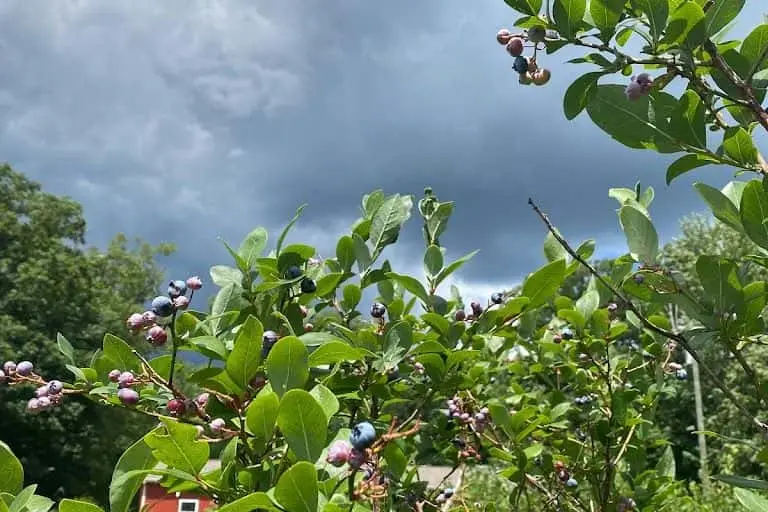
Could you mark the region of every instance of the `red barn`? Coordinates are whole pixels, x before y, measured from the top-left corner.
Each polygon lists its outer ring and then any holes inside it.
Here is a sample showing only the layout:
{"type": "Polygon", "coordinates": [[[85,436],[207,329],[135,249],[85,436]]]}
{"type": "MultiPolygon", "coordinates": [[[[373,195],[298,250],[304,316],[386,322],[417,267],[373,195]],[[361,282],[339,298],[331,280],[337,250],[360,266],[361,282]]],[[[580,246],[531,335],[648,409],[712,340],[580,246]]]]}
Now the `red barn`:
{"type": "MultiPolygon", "coordinates": [[[[169,493],[160,484],[161,476],[149,475],[144,481],[140,493],[139,510],[143,512],[204,512],[215,509],[215,505],[209,497],[200,495],[190,492],[181,492],[169,493]]],[[[220,460],[209,460],[201,472],[203,474],[213,471],[220,468],[220,460]]]]}

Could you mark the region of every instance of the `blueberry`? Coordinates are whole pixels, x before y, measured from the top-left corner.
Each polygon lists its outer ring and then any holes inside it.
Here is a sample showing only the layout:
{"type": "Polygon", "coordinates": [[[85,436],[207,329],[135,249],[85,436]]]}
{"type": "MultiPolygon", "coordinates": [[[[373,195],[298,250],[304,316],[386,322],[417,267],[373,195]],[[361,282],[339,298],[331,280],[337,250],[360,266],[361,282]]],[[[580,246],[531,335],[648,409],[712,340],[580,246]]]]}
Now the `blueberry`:
{"type": "Polygon", "coordinates": [[[285,275],[287,280],[291,280],[296,279],[302,275],[302,271],[299,267],[294,265],[295,266],[290,266],[287,270],[285,275]]]}
{"type": "Polygon", "coordinates": [[[164,296],[158,296],[153,299],[151,305],[151,309],[153,313],[160,317],[167,317],[171,315],[173,311],[173,304],[172,300],[168,297],[164,296]]]}
{"type": "Polygon", "coordinates": [[[526,58],[522,56],[518,56],[514,58],[513,66],[513,70],[519,73],[519,74],[523,74],[527,72],[528,68],[528,62],[526,58]]]}
{"type": "Polygon", "coordinates": [[[124,372],[119,375],[118,379],[118,383],[120,388],[127,388],[134,383],[135,379],[134,375],[130,372],[124,372]]]}
{"type": "Polygon", "coordinates": [[[573,488],[577,486],[578,485],[578,481],[575,479],[571,477],[566,482],[566,486],[569,487],[573,488]]]}
{"type": "Polygon", "coordinates": [[[56,380],[53,380],[48,383],[47,387],[48,391],[49,394],[54,395],[60,394],[63,390],[63,385],[60,381],[56,380]]]}
{"type": "Polygon", "coordinates": [[[615,303],[609,303],[607,307],[607,310],[611,313],[615,313],[618,309],[618,305],[615,303]]]}
{"type": "Polygon", "coordinates": [[[566,340],[570,340],[574,338],[573,332],[569,329],[564,329],[561,334],[562,338],[566,340]]]}
{"type": "Polygon", "coordinates": [[[167,292],[169,297],[173,299],[182,295],[186,294],[187,288],[186,282],[181,280],[174,280],[169,283],[167,292]]]}
{"type": "Polygon", "coordinates": [[[301,281],[300,288],[302,293],[307,294],[314,293],[316,290],[316,284],[314,280],[306,278],[301,281]]]}
{"type": "Polygon", "coordinates": [[[23,376],[27,376],[31,374],[33,370],[33,364],[28,361],[23,361],[17,364],[16,371],[18,374],[23,376]]]}
{"type": "Polygon", "coordinates": [[[268,330],[263,333],[263,344],[272,346],[273,345],[278,341],[278,337],[277,333],[271,330],[268,330]]]}
{"type": "Polygon", "coordinates": [[[121,374],[121,371],[117,369],[114,369],[108,373],[108,379],[112,382],[118,382],[121,374]]]}
{"type": "Polygon", "coordinates": [[[688,376],[687,372],[685,369],[681,368],[675,372],[675,375],[678,380],[686,380],[688,376]]]}
{"type": "Polygon", "coordinates": [[[189,289],[193,290],[197,290],[201,289],[203,284],[201,279],[197,276],[192,276],[187,279],[185,284],[189,289]]]}
{"type": "Polygon", "coordinates": [[[638,273],[633,276],[633,280],[634,280],[636,284],[642,284],[644,281],[644,277],[643,275],[638,273]]]}
{"type": "Polygon", "coordinates": [[[372,424],[368,422],[361,422],[354,427],[350,436],[349,441],[356,450],[362,451],[371,446],[376,438],[376,432],[372,424]]]}
{"type": "Polygon", "coordinates": [[[221,432],[224,428],[226,424],[225,420],[221,418],[216,418],[210,422],[209,426],[211,430],[211,431],[216,433],[221,432]]]}
{"type": "Polygon", "coordinates": [[[383,318],[386,312],[386,306],[380,303],[373,303],[370,310],[371,316],[378,319],[383,318]]]}
{"type": "Polygon", "coordinates": [[[460,309],[455,312],[455,320],[458,321],[464,321],[466,318],[466,314],[464,310],[460,309]]]}
{"type": "Polygon", "coordinates": [[[183,415],[186,409],[184,401],[179,399],[171,399],[167,404],[167,408],[169,412],[173,415],[183,415]]]}
{"type": "Polygon", "coordinates": [[[45,396],[37,398],[40,410],[44,410],[48,409],[53,405],[51,401],[48,396],[45,396]]]}
{"type": "Polygon", "coordinates": [[[36,389],[35,394],[36,398],[40,398],[48,395],[50,389],[46,386],[41,386],[36,389]]]}
{"type": "Polygon", "coordinates": [[[27,405],[26,410],[31,413],[35,413],[39,411],[40,410],[39,399],[35,398],[33,398],[28,401],[27,405]]]}
{"type": "Polygon", "coordinates": [[[446,488],[443,492],[444,495],[448,498],[452,497],[454,493],[455,492],[453,488],[446,488]]]}
{"type": "Polygon", "coordinates": [[[497,293],[493,293],[491,297],[491,301],[495,304],[501,304],[503,301],[503,294],[499,292],[495,292],[497,293]]]}
{"type": "Polygon", "coordinates": [[[139,394],[135,390],[128,388],[121,388],[117,394],[118,398],[123,404],[128,405],[135,405],[139,400],[139,394]]]}
{"type": "Polygon", "coordinates": [[[6,375],[9,375],[15,373],[17,366],[15,362],[11,361],[6,361],[3,366],[3,369],[6,375]]]}
{"type": "Polygon", "coordinates": [[[477,302],[472,302],[471,305],[470,304],[473,313],[476,317],[481,315],[483,311],[483,309],[481,305],[477,302]]]}
{"type": "Polygon", "coordinates": [[[162,327],[158,325],[155,325],[147,331],[146,340],[153,345],[160,346],[166,343],[168,336],[166,330],[162,327]]]}

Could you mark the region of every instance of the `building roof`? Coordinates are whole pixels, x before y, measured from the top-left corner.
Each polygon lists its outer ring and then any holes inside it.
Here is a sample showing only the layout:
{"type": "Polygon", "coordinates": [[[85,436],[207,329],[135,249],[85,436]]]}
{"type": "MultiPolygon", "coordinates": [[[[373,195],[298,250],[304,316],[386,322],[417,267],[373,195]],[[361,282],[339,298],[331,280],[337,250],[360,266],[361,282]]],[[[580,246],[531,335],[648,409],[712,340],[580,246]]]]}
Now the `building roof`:
{"type": "MultiPolygon", "coordinates": [[[[202,474],[205,474],[221,468],[221,461],[218,459],[209,459],[206,463],[201,471],[202,474]]],[[[144,479],[144,483],[155,483],[160,481],[164,477],[161,475],[149,475],[144,479]]],[[[163,463],[158,463],[155,467],[155,469],[165,469],[168,467],[163,463]]]]}

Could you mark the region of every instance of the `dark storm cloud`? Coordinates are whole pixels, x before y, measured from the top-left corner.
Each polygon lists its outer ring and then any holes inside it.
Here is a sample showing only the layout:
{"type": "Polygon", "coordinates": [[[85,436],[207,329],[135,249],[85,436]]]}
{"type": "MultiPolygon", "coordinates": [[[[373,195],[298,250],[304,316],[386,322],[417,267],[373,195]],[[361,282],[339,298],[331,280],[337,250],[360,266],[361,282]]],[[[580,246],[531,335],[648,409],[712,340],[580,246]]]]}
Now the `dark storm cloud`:
{"type": "MultiPolygon", "coordinates": [[[[667,189],[662,180],[671,157],[629,150],[608,139],[584,116],[570,123],[562,115],[561,99],[566,86],[587,68],[561,64],[573,56],[563,51],[544,57],[543,64],[553,70],[552,82],[545,88],[519,87],[508,57],[494,39],[495,31],[516,17],[500,0],[470,4],[463,0],[370,2],[328,1],[108,2],[49,3],[42,0],[13,0],[0,7],[0,63],[5,71],[0,81],[0,155],[56,193],[67,193],[84,203],[92,242],[102,244],[116,231],[179,244],[180,252],[167,263],[176,274],[203,273],[210,265],[228,261],[218,235],[236,244],[251,228],[262,224],[276,234],[301,202],[310,204],[294,238],[305,238],[331,256],[336,239],[357,216],[361,195],[374,189],[419,195],[425,186],[432,186],[441,199],[458,201],[445,242],[452,258],[480,247],[481,252],[461,277],[477,289],[515,282],[542,263],[541,246],[545,231],[526,203],[533,196],[574,243],[596,237],[604,255],[619,252],[623,245],[608,187],[633,185],[635,178],[656,187],[657,201],[652,211],[664,239],[674,235],[680,215],[704,208],[684,178],[667,189]]],[[[392,261],[413,271],[420,269],[420,231],[413,218],[392,261]]],[[[698,172],[721,184],[730,177],[727,170],[706,167],[698,172]]]]}

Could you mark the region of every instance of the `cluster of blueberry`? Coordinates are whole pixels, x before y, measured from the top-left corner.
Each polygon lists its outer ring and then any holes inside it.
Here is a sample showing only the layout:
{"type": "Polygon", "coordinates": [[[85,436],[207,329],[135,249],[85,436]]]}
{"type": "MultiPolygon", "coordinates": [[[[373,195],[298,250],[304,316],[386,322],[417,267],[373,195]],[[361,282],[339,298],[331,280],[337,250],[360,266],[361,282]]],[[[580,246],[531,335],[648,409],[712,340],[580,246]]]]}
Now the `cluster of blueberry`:
{"type": "Polygon", "coordinates": [[[29,400],[26,408],[28,412],[35,413],[50,409],[61,404],[64,392],[64,387],[61,381],[55,380],[47,382],[34,372],[34,365],[29,361],[22,361],[18,363],[11,361],[6,361],[0,371],[0,384],[8,382],[11,385],[23,382],[38,384],[38,387],[35,392],[35,397],[29,400]]]}
{"type": "MultiPolygon", "coordinates": [[[[308,277],[304,277],[300,282],[300,289],[303,294],[308,294],[316,292],[316,282],[312,279],[308,277]]],[[[286,279],[291,280],[297,279],[303,275],[303,272],[300,267],[296,266],[292,266],[287,269],[285,275],[286,279]]]]}
{"type": "Polygon", "coordinates": [[[524,85],[528,85],[532,83],[538,86],[546,84],[550,80],[551,72],[547,69],[543,68],[539,68],[536,62],[537,44],[545,42],[546,37],[556,35],[553,31],[548,31],[542,26],[535,26],[528,29],[524,34],[514,35],[507,29],[503,29],[499,30],[496,37],[498,43],[505,46],[508,53],[514,57],[513,68],[519,75],[519,82],[524,85]],[[525,40],[533,44],[534,52],[533,56],[527,58],[522,55],[525,47],[525,40]]]}
{"type": "MultiPolygon", "coordinates": [[[[470,303],[471,312],[468,316],[462,307],[455,312],[454,317],[455,321],[459,322],[468,321],[473,321],[484,313],[484,307],[478,302],[474,301],[470,303]]],[[[500,292],[496,292],[491,295],[491,303],[498,306],[504,302],[504,294],[500,292]]]]}
{"type": "Polygon", "coordinates": [[[594,394],[590,394],[592,395],[587,395],[579,396],[573,399],[574,404],[581,406],[589,405],[597,396],[594,394]]]}
{"type": "Polygon", "coordinates": [[[553,341],[556,343],[560,343],[564,340],[571,340],[574,338],[574,334],[570,329],[566,328],[559,333],[553,336],[553,341]]]}
{"type": "Polygon", "coordinates": [[[447,412],[450,417],[466,425],[471,425],[477,433],[483,433],[489,421],[489,411],[487,407],[483,407],[477,412],[473,414],[469,404],[464,403],[459,396],[455,396],[447,401],[448,410],[447,412]]]}
{"type": "Polygon", "coordinates": [[[146,340],[154,346],[162,346],[167,342],[168,336],[166,328],[159,324],[159,319],[171,316],[175,311],[187,309],[194,291],[202,288],[202,281],[198,276],[193,276],[184,281],[178,280],[170,281],[166,296],[157,296],[152,300],[150,310],[130,315],[126,322],[127,327],[134,333],[146,329],[146,340]],[[188,290],[192,291],[191,295],[186,295],[188,290]]]}
{"type": "Polygon", "coordinates": [[[578,481],[570,474],[569,470],[565,467],[564,463],[560,461],[556,461],[554,466],[558,479],[568,487],[573,488],[578,487],[578,481]]]}
{"type": "Polygon", "coordinates": [[[353,428],[348,440],[338,440],[330,446],[326,458],[327,462],[337,467],[347,464],[353,469],[360,469],[367,459],[366,450],[372,446],[376,439],[376,431],[372,424],[368,422],[360,422],[353,428]]]}

